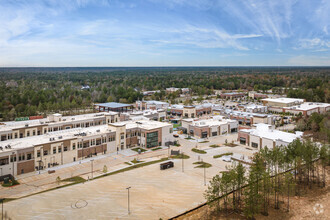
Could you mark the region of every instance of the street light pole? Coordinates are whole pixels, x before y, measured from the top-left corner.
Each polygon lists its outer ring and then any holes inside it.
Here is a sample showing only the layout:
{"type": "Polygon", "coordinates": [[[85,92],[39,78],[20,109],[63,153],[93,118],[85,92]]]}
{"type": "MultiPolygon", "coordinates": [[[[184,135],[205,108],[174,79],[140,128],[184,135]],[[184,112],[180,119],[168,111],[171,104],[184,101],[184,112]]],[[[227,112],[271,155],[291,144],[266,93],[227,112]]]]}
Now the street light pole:
{"type": "Polygon", "coordinates": [[[12,165],[12,169],[13,177],[15,180],[14,171],[14,161],[15,163],[14,156],[15,152],[12,152],[12,158],[13,160],[12,165]]]}
{"type": "Polygon", "coordinates": [[[81,152],[80,163],[81,165],[83,154],[83,139],[81,139],[81,143],[80,148],[81,146],[81,152]]]}
{"type": "Polygon", "coordinates": [[[182,172],[184,172],[184,158],[183,160],[184,156],[184,153],[182,151],[182,172]]]}
{"type": "Polygon", "coordinates": [[[93,163],[94,159],[92,159],[91,162],[91,173],[92,173],[91,177],[93,180],[93,163]]]}
{"type": "Polygon", "coordinates": [[[206,186],[206,169],[204,165],[204,186],[206,186]]]}
{"type": "Polygon", "coordinates": [[[61,143],[61,165],[63,165],[63,155],[64,147],[63,143],[61,143]]]}
{"type": "Polygon", "coordinates": [[[128,191],[128,214],[130,214],[130,195],[129,197],[130,193],[129,195],[129,189],[132,187],[128,187],[126,188],[128,191]]]}
{"type": "Polygon", "coordinates": [[[3,204],[4,198],[1,199],[2,205],[2,220],[4,219],[3,210],[3,204]]]}

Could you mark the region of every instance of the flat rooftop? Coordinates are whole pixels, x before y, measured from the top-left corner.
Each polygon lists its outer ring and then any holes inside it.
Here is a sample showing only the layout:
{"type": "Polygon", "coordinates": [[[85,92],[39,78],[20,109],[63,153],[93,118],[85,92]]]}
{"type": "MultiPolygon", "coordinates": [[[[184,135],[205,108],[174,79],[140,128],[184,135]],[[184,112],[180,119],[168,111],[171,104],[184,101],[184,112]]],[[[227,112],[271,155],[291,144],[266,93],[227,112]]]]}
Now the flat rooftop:
{"type": "Polygon", "coordinates": [[[122,108],[129,107],[133,106],[130,104],[126,104],[114,102],[107,102],[109,103],[104,103],[94,104],[94,105],[103,107],[112,108],[122,108]]]}
{"type": "Polygon", "coordinates": [[[259,113],[246,112],[240,111],[235,111],[228,109],[226,109],[225,112],[225,114],[237,116],[246,117],[262,117],[260,118],[270,117],[271,115],[259,113]]]}
{"type": "Polygon", "coordinates": [[[280,103],[285,103],[285,104],[297,102],[297,103],[301,103],[304,102],[304,99],[292,98],[267,98],[265,99],[260,99],[263,101],[273,102],[280,103]]]}
{"type": "Polygon", "coordinates": [[[170,103],[160,101],[150,100],[148,101],[143,101],[149,104],[162,105],[168,104],[170,103]]]}
{"type": "Polygon", "coordinates": [[[35,136],[28,137],[20,139],[12,139],[0,142],[0,146],[4,147],[3,148],[3,151],[0,150],[0,154],[1,152],[9,151],[13,151],[18,149],[22,149],[43,144],[55,142],[66,140],[73,139],[78,137],[82,139],[95,135],[115,131],[106,125],[101,125],[92,127],[84,128],[77,128],[57,131],[48,133],[43,135],[35,136]],[[5,149],[6,145],[11,145],[11,149],[5,149]],[[76,134],[86,133],[86,136],[78,135],[76,134]],[[54,138],[54,140],[50,141],[51,138],[54,138]]]}
{"type": "Polygon", "coordinates": [[[258,137],[270,139],[274,141],[279,140],[289,143],[298,138],[301,138],[303,133],[303,132],[290,133],[277,130],[271,128],[271,126],[266,124],[255,124],[256,128],[254,129],[243,129],[240,131],[248,133],[251,135],[258,136],[258,137]]]}
{"type": "Polygon", "coordinates": [[[172,126],[172,124],[164,122],[155,121],[151,120],[130,120],[132,121],[127,121],[112,123],[109,125],[120,126],[126,125],[126,129],[141,128],[141,129],[150,130],[164,127],[168,126],[172,126]]]}
{"type": "MultiPolygon", "coordinates": [[[[7,131],[25,127],[26,123],[30,127],[39,125],[46,124],[49,126],[56,125],[60,125],[67,124],[71,122],[77,122],[86,120],[90,120],[104,117],[107,115],[116,115],[119,113],[113,112],[108,112],[102,113],[104,112],[100,113],[95,113],[78,115],[70,116],[63,116],[61,121],[57,122],[49,121],[49,119],[47,118],[31,120],[21,121],[14,121],[2,122],[2,124],[0,124],[0,132],[3,131],[7,131]]],[[[60,116],[60,114],[53,114],[56,115],[60,116]]]]}
{"type": "Polygon", "coordinates": [[[226,119],[220,116],[221,117],[216,117],[209,119],[196,120],[192,120],[192,125],[195,126],[199,127],[210,126],[208,127],[214,126],[218,126],[230,123],[237,122],[236,120],[226,119]]]}
{"type": "Polygon", "coordinates": [[[314,109],[319,107],[324,108],[330,107],[330,104],[326,103],[320,103],[310,102],[307,102],[303,103],[299,105],[288,107],[284,107],[284,109],[297,110],[305,111],[314,109]]]}

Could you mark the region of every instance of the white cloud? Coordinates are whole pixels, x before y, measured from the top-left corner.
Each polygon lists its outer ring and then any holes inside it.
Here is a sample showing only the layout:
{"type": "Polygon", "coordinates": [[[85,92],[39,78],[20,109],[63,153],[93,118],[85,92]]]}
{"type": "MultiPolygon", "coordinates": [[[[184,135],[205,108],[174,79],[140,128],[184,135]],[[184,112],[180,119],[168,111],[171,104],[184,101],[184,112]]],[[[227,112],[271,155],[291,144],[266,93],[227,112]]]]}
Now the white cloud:
{"type": "Polygon", "coordinates": [[[312,39],[300,39],[298,45],[300,49],[321,49],[330,48],[330,40],[325,40],[318,38],[314,38],[312,39]]]}
{"type": "Polygon", "coordinates": [[[292,57],[288,60],[288,64],[292,65],[301,66],[330,66],[330,57],[328,56],[314,56],[304,55],[301,55],[292,57]]]}

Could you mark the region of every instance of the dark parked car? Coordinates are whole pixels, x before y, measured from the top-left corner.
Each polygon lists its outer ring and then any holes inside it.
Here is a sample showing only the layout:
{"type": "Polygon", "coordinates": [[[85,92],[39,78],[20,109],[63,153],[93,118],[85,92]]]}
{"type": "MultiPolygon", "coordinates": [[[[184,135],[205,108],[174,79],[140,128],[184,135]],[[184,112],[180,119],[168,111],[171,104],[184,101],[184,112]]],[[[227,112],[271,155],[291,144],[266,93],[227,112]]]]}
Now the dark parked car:
{"type": "Polygon", "coordinates": [[[163,170],[173,167],[174,167],[174,163],[171,161],[168,162],[160,164],[160,169],[163,170]]]}

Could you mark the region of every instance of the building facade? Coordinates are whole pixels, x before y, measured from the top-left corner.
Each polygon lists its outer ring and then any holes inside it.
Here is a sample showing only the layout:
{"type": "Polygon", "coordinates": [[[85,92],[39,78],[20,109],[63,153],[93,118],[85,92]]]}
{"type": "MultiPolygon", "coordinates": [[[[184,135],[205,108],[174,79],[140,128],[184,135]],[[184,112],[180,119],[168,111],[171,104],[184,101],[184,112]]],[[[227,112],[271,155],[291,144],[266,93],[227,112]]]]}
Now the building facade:
{"type": "Polygon", "coordinates": [[[253,128],[249,129],[243,129],[238,132],[238,140],[240,144],[249,146],[255,148],[259,150],[266,147],[267,145],[267,148],[273,148],[277,146],[286,146],[293,141],[298,138],[298,139],[302,138],[302,132],[296,132],[295,134],[276,130],[275,131],[274,126],[265,124],[255,124],[253,128]]]}
{"type": "Polygon", "coordinates": [[[27,137],[22,139],[12,139],[1,142],[0,147],[0,160],[1,176],[8,175],[16,176],[25,173],[52,168],[52,167],[69,163],[102,154],[107,154],[138,146],[149,149],[150,148],[160,146],[166,146],[174,143],[173,130],[172,124],[154,121],[144,120],[138,121],[129,121],[113,123],[91,127],[77,128],[52,132],[38,136],[27,137]]]}
{"type": "Polygon", "coordinates": [[[4,122],[0,124],[0,140],[3,141],[13,139],[25,138],[26,137],[42,135],[50,132],[70,129],[75,128],[80,128],[95,126],[104,124],[109,123],[114,123],[120,120],[119,114],[115,112],[109,112],[105,113],[98,113],[70,116],[66,116],[64,117],[60,114],[53,114],[48,116],[47,118],[34,120],[20,121],[4,122]]]}
{"type": "Polygon", "coordinates": [[[225,135],[230,133],[237,132],[238,127],[238,123],[236,120],[224,119],[223,117],[219,116],[214,116],[213,118],[200,120],[196,119],[182,119],[182,127],[186,130],[187,134],[200,138],[205,138],[214,136],[225,135]]]}

